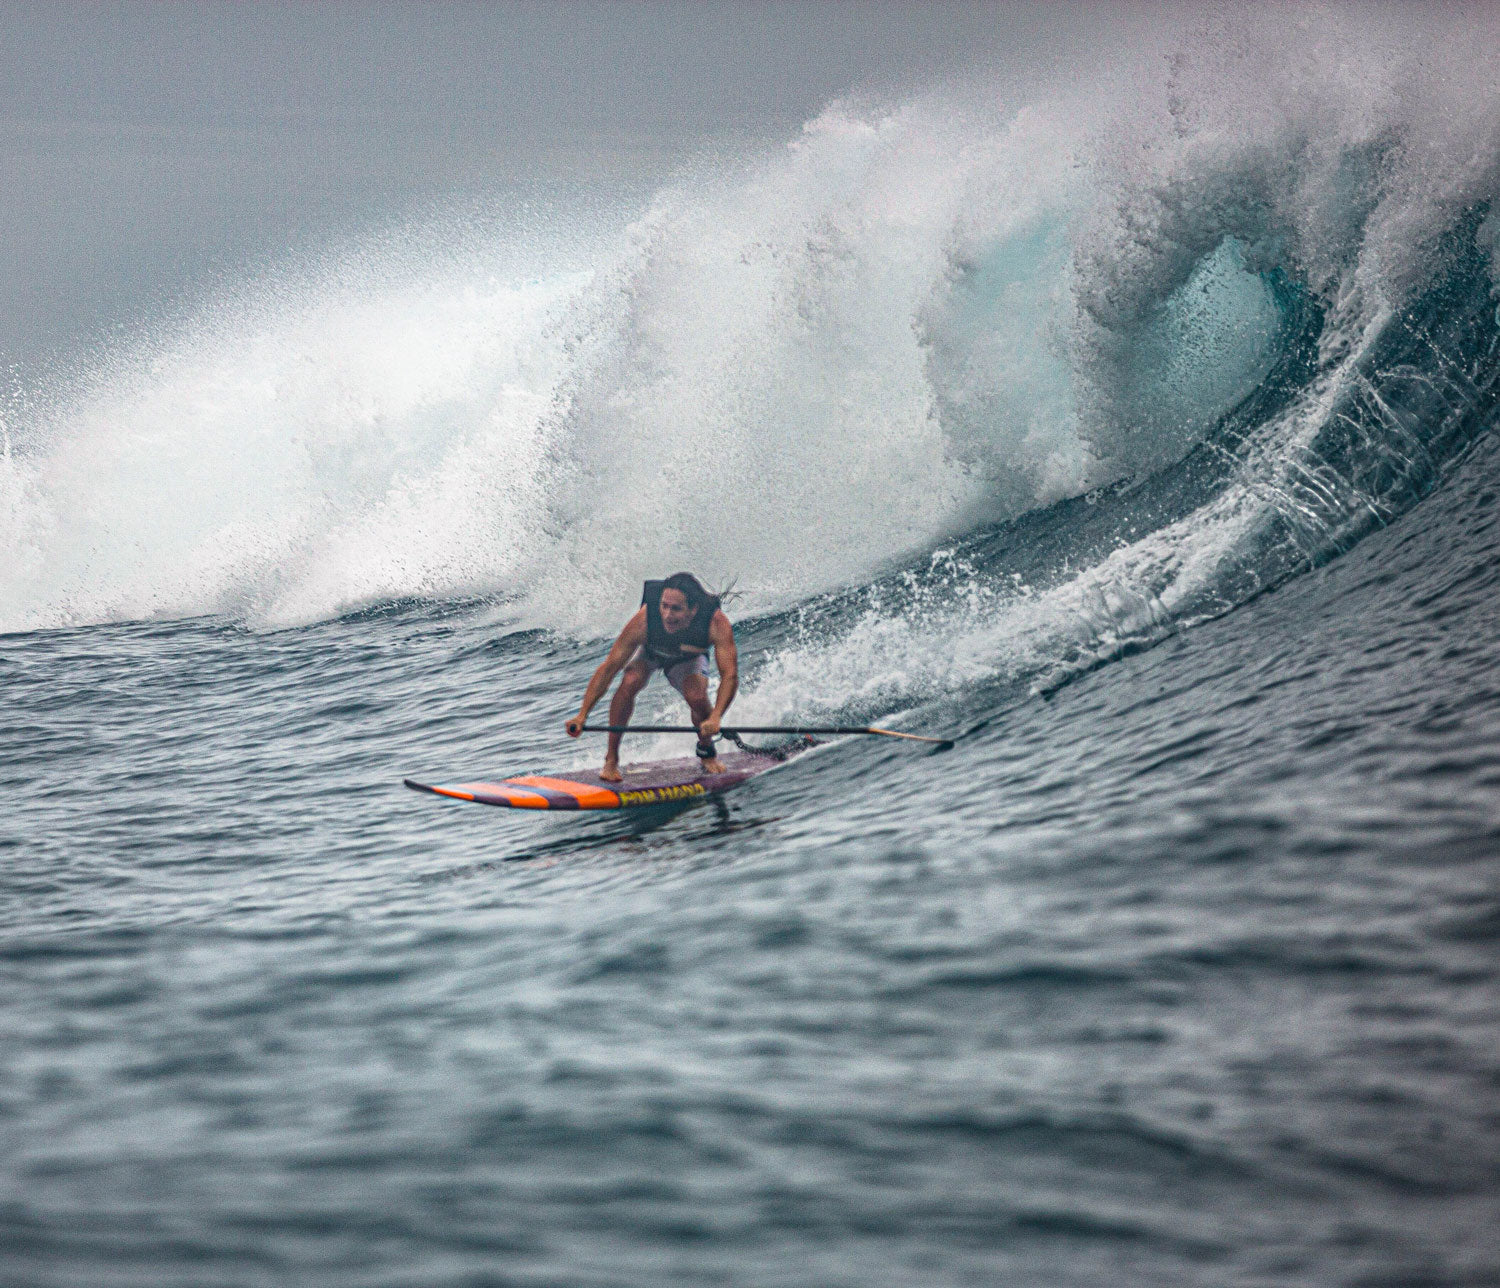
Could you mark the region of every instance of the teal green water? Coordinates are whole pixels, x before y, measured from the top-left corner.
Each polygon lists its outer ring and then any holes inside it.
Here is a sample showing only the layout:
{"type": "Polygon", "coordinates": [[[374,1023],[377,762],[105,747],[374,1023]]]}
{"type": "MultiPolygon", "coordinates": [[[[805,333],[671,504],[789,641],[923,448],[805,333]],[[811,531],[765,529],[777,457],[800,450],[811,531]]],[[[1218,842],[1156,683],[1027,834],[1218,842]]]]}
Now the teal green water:
{"type": "MultiPolygon", "coordinates": [[[[791,142],[667,184],[640,210],[606,191],[588,213],[491,210],[483,234],[439,222],[250,283],[31,385],[18,372],[0,416],[0,1281],[28,1288],[874,1286],[1478,1288],[1500,1282],[1500,876],[1500,468],[1492,61],[1450,43],[1413,62],[1312,12],[1267,43],[1204,39],[1135,82],[1005,108],[960,88],[884,108],[836,103],[791,142]],[[715,583],[737,573],[742,723],[881,723],[953,737],[946,751],[877,739],[836,739],[716,800],[619,814],[540,814],[445,801],[401,786],[594,765],[602,751],[562,729],[645,579],[688,566],[715,583]]],[[[643,722],[680,718],[660,680],[637,707],[643,722]]],[[[656,734],[628,740],[627,759],[689,752],[656,734]]]]}

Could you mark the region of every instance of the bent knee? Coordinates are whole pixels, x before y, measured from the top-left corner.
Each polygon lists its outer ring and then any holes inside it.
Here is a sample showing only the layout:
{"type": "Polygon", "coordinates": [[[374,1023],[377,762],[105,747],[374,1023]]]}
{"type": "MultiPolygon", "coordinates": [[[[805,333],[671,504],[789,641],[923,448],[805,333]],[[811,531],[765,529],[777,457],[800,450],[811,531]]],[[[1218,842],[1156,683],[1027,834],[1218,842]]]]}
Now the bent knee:
{"type": "Polygon", "coordinates": [[[637,692],[647,684],[651,674],[650,669],[632,666],[626,669],[623,673],[620,686],[621,691],[637,692]]]}

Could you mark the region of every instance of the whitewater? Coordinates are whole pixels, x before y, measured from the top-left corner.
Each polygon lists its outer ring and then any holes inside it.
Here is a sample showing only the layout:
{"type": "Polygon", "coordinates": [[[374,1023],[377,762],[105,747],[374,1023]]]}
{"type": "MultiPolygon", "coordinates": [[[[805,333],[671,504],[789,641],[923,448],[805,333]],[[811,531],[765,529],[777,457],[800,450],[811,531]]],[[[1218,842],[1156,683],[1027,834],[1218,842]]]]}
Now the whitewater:
{"type": "MultiPolygon", "coordinates": [[[[102,345],[13,373],[0,402],[0,979],[0,1279],[17,1284],[1475,1285],[1500,1280],[1500,1042],[1500,526],[1500,106],[1494,9],[1389,7],[1223,18],[1026,88],[977,71],[902,97],[834,100],[795,134],[694,152],[649,196],[602,183],[585,201],[498,198],[345,236],[141,316],[102,345]],[[951,751],[837,741],[715,803],[614,818],[538,818],[417,798],[401,779],[455,780],[592,764],[602,752],[561,729],[645,580],[684,568],[736,589],[744,723],[877,721],[957,738],[951,751]]],[[[676,720],[681,704],[658,681],[637,718],[676,720]]],[[[640,736],[626,759],[687,753],[680,740],[640,736]]]]}

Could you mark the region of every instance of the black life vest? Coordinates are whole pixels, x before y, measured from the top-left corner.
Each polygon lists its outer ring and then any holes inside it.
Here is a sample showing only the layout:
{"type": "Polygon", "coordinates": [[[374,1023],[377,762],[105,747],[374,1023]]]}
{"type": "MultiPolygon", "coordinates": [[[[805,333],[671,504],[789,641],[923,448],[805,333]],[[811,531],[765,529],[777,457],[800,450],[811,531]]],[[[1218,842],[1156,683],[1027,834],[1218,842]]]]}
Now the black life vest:
{"type": "Polygon", "coordinates": [[[657,666],[666,668],[707,653],[710,647],[710,626],[714,615],[720,607],[720,600],[712,595],[700,603],[697,613],[683,630],[675,634],[667,632],[660,615],[660,598],[664,585],[664,580],[651,580],[644,583],[642,603],[647,611],[647,637],[644,649],[647,659],[657,666]]]}

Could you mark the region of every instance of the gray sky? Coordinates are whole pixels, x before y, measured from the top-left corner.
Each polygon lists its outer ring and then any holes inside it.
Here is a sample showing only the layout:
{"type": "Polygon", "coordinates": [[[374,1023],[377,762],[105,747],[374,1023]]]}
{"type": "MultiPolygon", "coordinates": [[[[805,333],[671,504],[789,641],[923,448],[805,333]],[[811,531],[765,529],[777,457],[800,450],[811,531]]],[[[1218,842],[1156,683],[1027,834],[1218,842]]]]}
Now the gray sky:
{"type": "Polygon", "coordinates": [[[1109,14],[1083,6],[963,3],[888,4],[827,0],[805,3],[398,3],[4,3],[0,17],[0,361],[31,369],[85,347],[115,327],[302,247],[314,247],[411,212],[532,189],[544,195],[590,180],[647,192],[685,154],[733,136],[786,137],[831,99],[849,92],[887,96],[986,64],[1038,72],[1062,52],[1096,45],[1109,14]]]}

